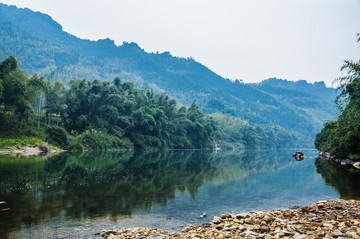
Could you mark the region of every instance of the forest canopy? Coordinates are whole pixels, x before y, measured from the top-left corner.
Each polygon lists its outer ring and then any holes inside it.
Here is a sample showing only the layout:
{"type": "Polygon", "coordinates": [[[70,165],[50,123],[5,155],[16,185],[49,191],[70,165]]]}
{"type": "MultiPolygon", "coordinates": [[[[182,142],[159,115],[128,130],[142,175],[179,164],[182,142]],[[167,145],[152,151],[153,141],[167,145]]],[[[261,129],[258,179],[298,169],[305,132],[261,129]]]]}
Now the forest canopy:
{"type": "Polygon", "coordinates": [[[295,133],[276,125],[262,125],[228,114],[217,113],[209,115],[203,113],[195,101],[188,107],[178,105],[175,99],[170,98],[166,93],[155,92],[152,88],[140,89],[136,88],[133,82],[123,81],[118,77],[114,78],[112,82],[96,80],[88,81],[83,79],[73,80],[66,84],[58,81],[52,82],[36,74],[28,78],[26,71],[19,68],[17,60],[11,56],[0,62],[0,130],[4,131],[9,129],[26,130],[27,134],[38,137],[40,131],[44,131],[44,140],[52,145],[69,150],[103,150],[117,148],[156,148],[189,149],[214,148],[215,144],[224,149],[247,148],[259,148],[302,147],[302,134],[295,133]]]}
{"type": "Polygon", "coordinates": [[[97,148],[105,142],[111,147],[133,147],[142,148],[146,147],[163,148],[213,148],[213,141],[212,134],[216,126],[214,121],[201,112],[195,101],[189,108],[183,107],[178,107],[176,101],[164,93],[156,93],[150,88],[143,90],[135,88],[133,82],[122,82],[117,76],[112,83],[96,80],[90,82],[82,79],[71,81],[68,87],[59,82],[53,83],[35,75],[29,78],[18,66],[15,57],[9,57],[0,63],[0,99],[2,128],[9,126],[17,128],[23,128],[27,126],[31,117],[37,115],[39,127],[41,123],[47,125],[48,142],[66,149],[83,147],[91,149],[97,148]]]}

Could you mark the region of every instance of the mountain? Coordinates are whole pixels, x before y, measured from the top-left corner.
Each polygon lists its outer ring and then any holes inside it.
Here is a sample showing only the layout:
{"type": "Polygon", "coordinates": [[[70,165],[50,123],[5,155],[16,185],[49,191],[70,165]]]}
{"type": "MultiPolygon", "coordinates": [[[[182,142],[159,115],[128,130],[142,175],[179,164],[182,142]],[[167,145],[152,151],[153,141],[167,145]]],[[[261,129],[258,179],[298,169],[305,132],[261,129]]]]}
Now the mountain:
{"type": "Polygon", "coordinates": [[[336,90],[333,88],[327,88],[324,82],[316,82],[312,85],[304,80],[294,81],[290,81],[274,78],[270,78],[255,85],[259,89],[270,94],[277,99],[288,106],[303,112],[311,119],[316,130],[317,131],[322,128],[324,121],[334,119],[338,109],[335,106],[334,101],[336,97],[336,90]]]}
{"type": "Polygon", "coordinates": [[[218,75],[200,63],[191,58],[174,57],[169,52],[159,53],[147,53],[135,43],[124,43],[118,46],[110,39],[105,39],[94,41],[82,39],[63,31],[62,27],[48,15],[28,9],[20,9],[16,7],[0,4],[0,60],[4,59],[10,55],[14,55],[20,63],[21,67],[27,69],[30,74],[36,73],[44,76],[52,81],[61,81],[66,83],[79,78],[84,78],[88,80],[98,79],[112,81],[116,75],[126,81],[133,81],[137,87],[143,88],[151,87],[157,91],[165,91],[185,105],[190,105],[194,98],[205,113],[211,113],[218,112],[243,118],[257,124],[279,126],[299,136],[303,141],[301,145],[311,146],[316,132],[320,129],[323,121],[334,118],[334,112],[329,105],[333,105],[330,98],[336,93],[334,89],[325,87],[323,83],[310,84],[304,81],[293,83],[287,81],[274,79],[265,81],[259,84],[245,84],[238,81],[233,82],[218,75]],[[299,88],[295,84],[304,86],[299,88]]]}

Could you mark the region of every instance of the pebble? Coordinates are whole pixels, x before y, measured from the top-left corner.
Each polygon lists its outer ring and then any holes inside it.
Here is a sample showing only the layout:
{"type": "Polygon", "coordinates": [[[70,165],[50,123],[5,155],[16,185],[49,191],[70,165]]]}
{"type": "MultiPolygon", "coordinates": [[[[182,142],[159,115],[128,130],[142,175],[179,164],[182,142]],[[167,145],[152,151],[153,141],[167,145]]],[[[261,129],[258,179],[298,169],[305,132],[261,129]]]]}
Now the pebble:
{"type": "Polygon", "coordinates": [[[330,200],[316,203],[315,205],[303,207],[294,207],[288,210],[276,210],[244,213],[233,216],[229,214],[222,214],[218,217],[214,217],[213,224],[205,223],[199,226],[191,226],[175,233],[159,229],[135,228],[118,230],[104,231],[101,234],[102,237],[110,239],[141,238],[162,239],[215,238],[221,239],[232,238],[260,238],[269,239],[280,238],[284,239],[289,238],[301,239],[328,238],[360,238],[360,201],[352,200],[330,200]]]}
{"type": "Polygon", "coordinates": [[[225,214],[221,214],[220,217],[221,219],[225,219],[229,216],[225,214]]]}
{"type": "Polygon", "coordinates": [[[223,222],[223,220],[219,217],[214,217],[212,222],[215,224],[219,224],[223,222]]]}

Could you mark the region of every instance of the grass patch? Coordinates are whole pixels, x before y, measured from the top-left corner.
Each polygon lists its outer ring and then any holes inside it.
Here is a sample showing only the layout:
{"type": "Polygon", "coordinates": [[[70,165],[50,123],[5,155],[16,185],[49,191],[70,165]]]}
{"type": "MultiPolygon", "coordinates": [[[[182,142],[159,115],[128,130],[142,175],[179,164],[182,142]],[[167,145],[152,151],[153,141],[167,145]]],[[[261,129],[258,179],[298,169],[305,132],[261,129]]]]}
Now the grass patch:
{"type": "Polygon", "coordinates": [[[3,127],[0,128],[0,148],[5,149],[10,149],[16,147],[25,147],[23,146],[35,147],[41,145],[42,145],[46,142],[45,139],[45,130],[44,126],[39,128],[29,126],[24,129],[6,129],[3,127]]]}
{"type": "Polygon", "coordinates": [[[20,136],[16,138],[0,138],[0,148],[7,149],[14,148],[12,147],[19,146],[26,146],[35,147],[46,142],[42,139],[33,137],[24,136],[20,136]]]}

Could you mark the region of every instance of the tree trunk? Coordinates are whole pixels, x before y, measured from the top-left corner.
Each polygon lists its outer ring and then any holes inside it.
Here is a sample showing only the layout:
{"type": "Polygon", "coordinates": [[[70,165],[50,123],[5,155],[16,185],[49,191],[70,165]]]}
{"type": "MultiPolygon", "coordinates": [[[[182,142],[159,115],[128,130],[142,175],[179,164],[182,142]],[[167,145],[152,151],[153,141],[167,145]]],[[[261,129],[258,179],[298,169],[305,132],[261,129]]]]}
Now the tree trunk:
{"type": "Polygon", "coordinates": [[[57,126],[59,126],[59,123],[60,113],[58,113],[57,118],[57,126]]]}
{"type": "Polygon", "coordinates": [[[39,99],[38,112],[38,132],[40,129],[40,124],[41,110],[41,105],[42,101],[41,103],[41,98],[39,99]]]}

